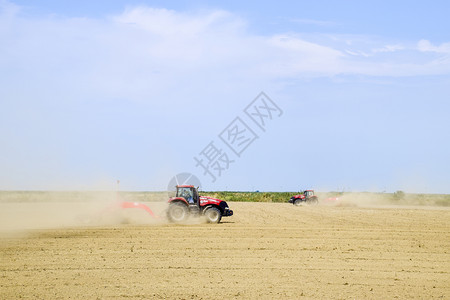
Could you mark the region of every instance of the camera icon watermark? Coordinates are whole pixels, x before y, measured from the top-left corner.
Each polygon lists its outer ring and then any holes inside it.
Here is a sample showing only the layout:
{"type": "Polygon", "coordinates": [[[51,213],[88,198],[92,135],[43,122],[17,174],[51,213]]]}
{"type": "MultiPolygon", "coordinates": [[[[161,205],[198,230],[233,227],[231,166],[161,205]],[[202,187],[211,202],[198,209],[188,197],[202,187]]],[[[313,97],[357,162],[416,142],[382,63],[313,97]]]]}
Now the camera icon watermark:
{"type": "Polygon", "coordinates": [[[177,174],[170,179],[167,187],[167,191],[170,197],[176,193],[176,186],[187,185],[191,185],[199,189],[202,187],[201,182],[198,177],[191,173],[187,172],[177,174]]]}

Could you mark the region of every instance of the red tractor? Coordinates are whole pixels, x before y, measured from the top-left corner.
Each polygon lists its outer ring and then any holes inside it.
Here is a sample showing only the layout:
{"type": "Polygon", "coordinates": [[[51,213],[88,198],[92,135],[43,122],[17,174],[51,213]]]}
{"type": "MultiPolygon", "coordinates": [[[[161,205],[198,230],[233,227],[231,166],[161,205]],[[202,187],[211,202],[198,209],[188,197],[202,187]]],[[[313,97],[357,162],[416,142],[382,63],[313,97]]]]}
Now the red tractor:
{"type": "Polygon", "coordinates": [[[300,205],[304,203],[309,204],[318,204],[318,197],[314,195],[314,190],[304,190],[303,193],[296,195],[290,198],[289,203],[291,203],[295,205],[300,205]]]}
{"type": "Polygon", "coordinates": [[[233,211],[229,209],[228,205],[225,201],[205,196],[199,196],[197,188],[191,185],[176,185],[176,196],[171,198],[168,200],[169,206],[167,213],[167,217],[171,222],[180,223],[185,221],[190,215],[197,216],[203,215],[209,223],[219,223],[222,217],[233,216],[233,211]]]}

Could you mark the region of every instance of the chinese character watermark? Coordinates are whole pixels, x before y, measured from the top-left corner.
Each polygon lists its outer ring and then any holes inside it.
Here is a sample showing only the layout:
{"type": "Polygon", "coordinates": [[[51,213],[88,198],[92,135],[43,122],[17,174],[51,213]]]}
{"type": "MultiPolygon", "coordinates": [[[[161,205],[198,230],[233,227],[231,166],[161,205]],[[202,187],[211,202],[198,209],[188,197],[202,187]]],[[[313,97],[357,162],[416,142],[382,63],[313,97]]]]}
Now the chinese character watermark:
{"type": "Polygon", "coordinates": [[[219,134],[219,138],[239,157],[258,137],[254,131],[245,123],[243,122],[241,118],[237,117],[219,134]]]}
{"type": "MultiPolygon", "coordinates": [[[[254,128],[247,123],[241,116],[237,116],[218,136],[221,141],[231,150],[235,157],[239,158],[249,146],[259,138],[254,128]]],[[[229,169],[231,163],[235,162],[223,148],[216,146],[212,140],[194,159],[197,167],[201,168],[204,176],[208,175],[214,183],[224,172],[229,169]]],[[[254,122],[253,127],[256,125],[257,129],[265,132],[269,122],[276,118],[281,116],[283,112],[278,105],[263,92],[261,92],[243,111],[246,117],[254,122]]]]}
{"type": "Polygon", "coordinates": [[[194,156],[194,160],[197,162],[196,167],[201,167],[204,171],[203,175],[207,174],[211,177],[213,182],[217,181],[216,180],[216,174],[219,178],[221,175],[223,170],[228,170],[230,163],[234,162],[234,160],[230,160],[226,152],[223,152],[223,150],[216,147],[212,141],[199,153],[200,158],[194,156]]]}
{"type": "Polygon", "coordinates": [[[251,119],[264,131],[268,121],[272,120],[275,117],[280,117],[283,113],[281,109],[263,92],[261,92],[244,110],[247,116],[251,119]]]}

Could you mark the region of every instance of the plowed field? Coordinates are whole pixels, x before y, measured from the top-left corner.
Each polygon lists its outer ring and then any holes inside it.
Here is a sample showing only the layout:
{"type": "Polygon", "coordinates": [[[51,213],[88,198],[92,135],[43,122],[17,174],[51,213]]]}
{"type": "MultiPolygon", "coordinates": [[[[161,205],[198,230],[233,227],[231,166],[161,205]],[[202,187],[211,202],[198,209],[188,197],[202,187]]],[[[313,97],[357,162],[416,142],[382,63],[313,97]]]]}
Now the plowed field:
{"type": "MultiPolygon", "coordinates": [[[[204,224],[194,221],[184,225],[168,224],[164,219],[152,220],[143,212],[127,211],[126,222],[97,224],[82,224],[60,221],[75,217],[62,211],[74,211],[75,204],[60,204],[49,213],[44,203],[1,204],[0,223],[3,232],[0,238],[0,299],[28,298],[33,299],[117,299],[121,298],[142,299],[228,299],[232,298],[253,299],[293,299],[302,298],[363,299],[367,298],[386,299],[398,298],[403,299],[450,299],[450,210],[433,208],[361,207],[294,206],[280,203],[228,203],[236,215],[222,220],[222,224],[204,224]]],[[[154,203],[147,203],[156,213],[163,214],[163,207],[154,203]]]]}

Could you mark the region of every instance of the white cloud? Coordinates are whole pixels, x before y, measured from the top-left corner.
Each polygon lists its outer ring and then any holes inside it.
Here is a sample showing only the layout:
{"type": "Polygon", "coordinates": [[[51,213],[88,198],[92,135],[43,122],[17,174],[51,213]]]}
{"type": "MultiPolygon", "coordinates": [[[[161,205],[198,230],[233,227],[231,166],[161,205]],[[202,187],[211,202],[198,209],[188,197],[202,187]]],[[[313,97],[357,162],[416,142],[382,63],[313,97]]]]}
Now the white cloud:
{"type": "MultiPolygon", "coordinates": [[[[405,47],[399,44],[395,44],[397,45],[384,45],[384,46],[363,51],[364,50],[351,49],[353,50],[346,49],[345,52],[353,56],[358,56],[367,57],[365,58],[373,57],[380,53],[391,53],[407,49],[405,47]]],[[[347,45],[353,45],[355,44],[347,41],[346,40],[347,45]]],[[[356,46],[353,47],[356,48],[356,46]]]]}
{"type": "Polygon", "coordinates": [[[359,36],[355,41],[348,36],[344,37],[325,35],[319,41],[305,38],[294,33],[270,35],[255,35],[248,30],[245,20],[227,11],[217,10],[194,12],[183,12],[145,7],[130,7],[120,14],[101,19],[50,17],[28,19],[20,15],[18,7],[3,1],[0,22],[14,25],[3,28],[3,42],[0,46],[0,65],[4,71],[3,77],[21,73],[37,78],[37,82],[60,82],[57,86],[70,88],[69,81],[85,88],[88,94],[115,97],[147,98],[151,95],[177,90],[213,89],[219,86],[266,85],[283,78],[298,78],[352,74],[383,76],[406,76],[450,73],[450,65],[445,56],[429,57],[423,53],[431,51],[443,55],[449,53],[450,43],[434,46],[426,40],[419,41],[417,49],[408,49],[401,44],[377,42],[359,36]],[[401,54],[406,50],[415,52],[397,62],[401,54]]]}
{"type": "Polygon", "coordinates": [[[359,50],[352,50],[354,51],[346,49],[345,51],[346,53],[351,55],[354,56],[358,56],[369,57],[373,55],[359,50]]]}
{"type": "Polygon", "coordinates": [[[342,52],[329,47],[306,41],[292,34],[286,35],[276,35],[271,37],[267,37],[263,42],[263,47],[268,50],[264,59],[267,62],[271,62],[271,69],[275,72],[272,76],[292,76],[309,74],[311,76],[326,76],[339,73],[340,61],[344,56],[342,52]]]}
{"type": "Polygon", "coordinates": [[[7,31],[12,26],[12,22],[17,15],[20,11],[20,7],[16,5],[5,0],[0,0],[0,34],[7,31]]]}
{"type": "Polygon", "coordinates": [[[384,47],[373,49],[372,52],[376,53],[383,52],[381,53],[391,52],[395,52],[400,50],[404,50],[405,48],[405,47],[399,44],[395,44],[397,45],[385,45],[384,47]]]}
{"type": "Polygon", "coordinates": [[[5,17],[5,16],[10,18],[11,17],[15,16],[21,9],[20,6],[5,0],[0,0],[0,16],[5,17]]]}
{"type": "Polygon", "coordinates": [[[422,52],[432,52],[439,53],[450,54],[450,42],[448,43],[442,43],[442,44],[438,46],[434,46],[430,41],[426,40],[420,40],[417,44],[417,49],[422,52]]]}
{"type": "Polygon", "coordinates": [[[171,10],[146,7],[127,8],[121,15],[113,17],[112,19],[119,23],[133,25],[150,33],[165,37],[174,36],[178,38],[183,37],[193,37],[216,30],[220,30],[224,28],[228,30],[233,29],[239,29],[243,27],[243,22],[228,12],[220,10],[216,10],[201,14],[193,14],[178,12],[171,10]]]}
{"type": "Polygon", "coordinates": [[[295,19],[290,19],[291,22],[295,23],[311,25],[320,26],[335,26],[336,24],[335,22],[329,21],[318,20],[301,18],[293,18],[295,19]]]}

